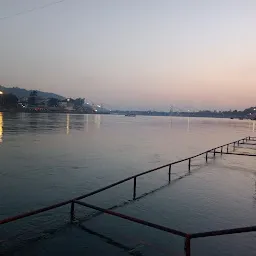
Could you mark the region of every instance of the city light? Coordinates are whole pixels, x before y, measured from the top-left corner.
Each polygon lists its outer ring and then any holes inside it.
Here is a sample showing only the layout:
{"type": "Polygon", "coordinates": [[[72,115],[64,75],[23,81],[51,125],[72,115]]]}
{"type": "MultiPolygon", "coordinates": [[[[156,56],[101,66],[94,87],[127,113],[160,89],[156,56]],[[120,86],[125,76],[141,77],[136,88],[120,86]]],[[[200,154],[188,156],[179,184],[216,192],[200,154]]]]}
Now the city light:
{"type": "Polygon", "coordinates": [[[4,94],[2,93],[4,92],[0,91],[0,95],[4,94]]]}

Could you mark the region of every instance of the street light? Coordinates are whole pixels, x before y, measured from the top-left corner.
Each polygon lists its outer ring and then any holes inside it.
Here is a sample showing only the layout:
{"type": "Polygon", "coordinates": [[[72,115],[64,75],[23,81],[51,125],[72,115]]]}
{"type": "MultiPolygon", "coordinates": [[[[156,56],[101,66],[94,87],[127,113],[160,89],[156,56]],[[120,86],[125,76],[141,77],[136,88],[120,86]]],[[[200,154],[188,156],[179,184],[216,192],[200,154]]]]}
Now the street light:
{"type": "Polygon", "coordinates": [[[0,91],[0,95],[3,95],[3,93],[4,92],[0,91]]]}

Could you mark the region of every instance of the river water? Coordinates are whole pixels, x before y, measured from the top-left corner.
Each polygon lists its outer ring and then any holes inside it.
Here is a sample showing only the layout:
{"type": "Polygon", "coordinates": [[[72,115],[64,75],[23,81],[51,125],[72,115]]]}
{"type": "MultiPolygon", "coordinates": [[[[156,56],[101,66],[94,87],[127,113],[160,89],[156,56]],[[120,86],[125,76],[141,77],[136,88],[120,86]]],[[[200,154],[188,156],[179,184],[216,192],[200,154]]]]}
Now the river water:
{"type": "MultiPolygon", "coordinates": [[[[88,115],[17,113],[0,113],[0,219],[78,196],[107,185],[131,175],[193,155],[214,147],[248,136],[255,136],[254,132],[255,126],[252,121],[244,120],[168,117],[129,117],[110,115],[88,115]]],[[[192,161],[192,175],[187,175],[187,162],[172,169],[172,183],[168,185],[168,169],[163,169],[137,179],[138,195],[159,189],[136,201],[129,201],[132,197],[132,181],[83,200],[104,208],[128,202],[115,210],[129,215],[186,232],[198,232],[251,225],[256,223],[256,160],[252,157],[224,156],[211,159],[207,165],[203,158],[192,161]],[[181,180],[177,178],[185,175],[181,180]]],[[[0,254],[13,255],[130,255],[183,255],[184,242],[181,238],[109,216],[100,215],[83,222],[84,228],[68,224],[69,207],[64,207],[46,213],[0,226],[0,254]]],[[[243,234],[192,240],[192,255],[256,255],[256,234],[243,234]]],[[[79,206],[75,209],[78,217],[90,216],[92,211],[79,206]]],[[[256,153],[253,146],[236,150],[256,153]]]]}

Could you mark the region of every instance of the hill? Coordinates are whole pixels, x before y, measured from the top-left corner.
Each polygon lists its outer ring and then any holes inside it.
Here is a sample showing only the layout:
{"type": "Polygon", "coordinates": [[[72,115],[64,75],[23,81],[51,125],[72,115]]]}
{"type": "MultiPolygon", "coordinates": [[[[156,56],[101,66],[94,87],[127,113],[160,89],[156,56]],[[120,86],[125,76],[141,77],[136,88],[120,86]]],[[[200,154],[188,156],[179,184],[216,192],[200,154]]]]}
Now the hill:
{"type": "MultiPolygon", "coordinates": [[[[27,97],[29,96],[32,90],[27,90],[22,88],[16,87],[5,87],[0,85],[0,91],[3,91],[5,93],[11,93],[17,96],[18,98],[27,97]]],[[[39,97],[48,98],[55,98],[59,99],[61,100],[66,98],[60,95],[48,92],[39,91],[38,89],[38,95],[39,97]]]]}

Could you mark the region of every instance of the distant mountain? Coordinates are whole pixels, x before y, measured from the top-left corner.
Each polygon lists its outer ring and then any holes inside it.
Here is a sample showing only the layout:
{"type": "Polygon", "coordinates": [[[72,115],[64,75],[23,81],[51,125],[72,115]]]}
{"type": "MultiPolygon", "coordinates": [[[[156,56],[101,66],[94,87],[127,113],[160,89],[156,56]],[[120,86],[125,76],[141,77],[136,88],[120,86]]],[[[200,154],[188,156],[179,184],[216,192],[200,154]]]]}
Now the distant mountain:
{"type": "MultiPolygon", "coordinates": [[[[10,87],[5,87],[0,85],[0,91],[3,91],[5,93],[11,93],[15,95],[19,98],[26,97],[28,97],[33,90],[27,90],[22,88],[16,87],[8,88],[10,87]]],[[[47,92],[43,92],[38,90],[37,91],[39,97],[48,98],[56,98],[61,100],[66,98],[62,96],[57,94],[47,92]]]]}

